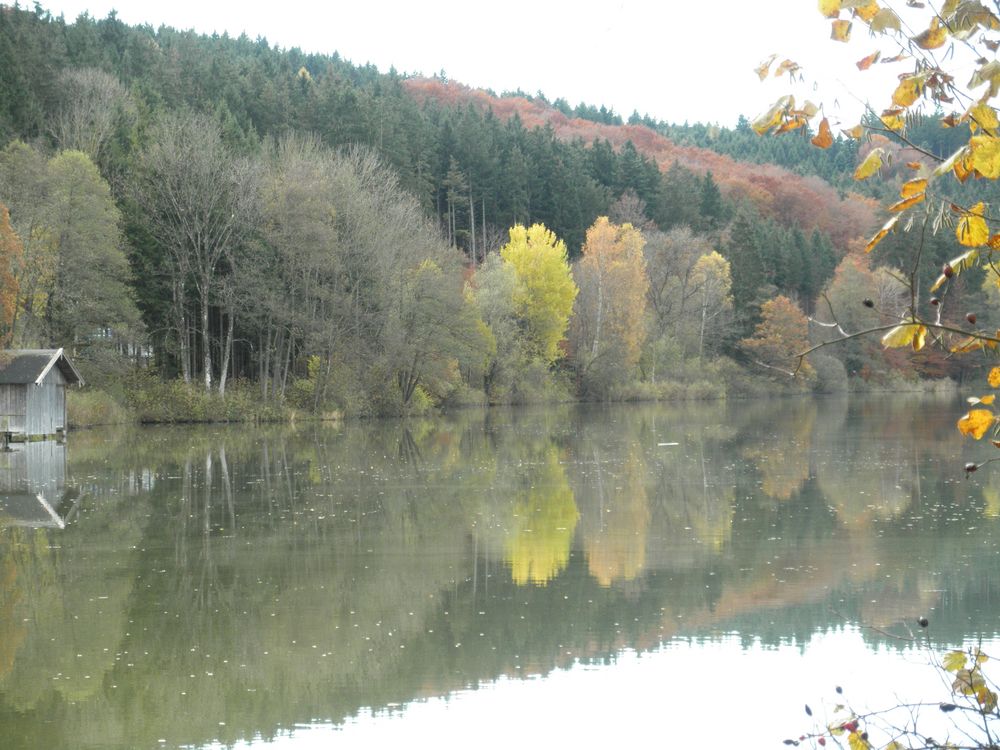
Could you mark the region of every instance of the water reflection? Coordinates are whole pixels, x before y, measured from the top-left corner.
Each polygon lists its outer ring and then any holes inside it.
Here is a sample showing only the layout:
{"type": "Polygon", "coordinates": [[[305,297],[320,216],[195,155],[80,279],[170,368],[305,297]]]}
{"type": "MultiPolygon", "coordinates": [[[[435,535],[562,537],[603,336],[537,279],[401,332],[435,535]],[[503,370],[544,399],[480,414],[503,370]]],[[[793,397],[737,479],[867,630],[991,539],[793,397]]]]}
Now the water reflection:
{"type": "Polygon", "coordinates": [[[49,527],[64,528],[67,519],[75,512],[78,495],[75,489],[66,490],[65,482],[66,445],[56,441],[38,441],[23,443],[13,443],[0,451],[0,526],[22,526],[32,528],[49,527]]]}
{"type": "MultiPolygon", "coordinates": [[[[304,721],[342,722],[367,708],[385,709],[506,677],[516,679],[575,664],[612,661],[626,649],[644,652],[677,637],[710,639],[734,632],[748,644],[803,642],[846,621],[906,633],[905,623],[931,612],[933,639],[946,644],[996,629],[999,480],[963,481],[954,403],[798,401],[752,404],[471,412],[449,419],[300,429],[161,429],[73,434],[66,457],[40,472],[76,499],[66,529],[0,526],[0,725],[15,747],[116,747],[195,745],[277,735],[304,721]]],[[[870,643],[883,642],[877,631],[863,631],[870,643]]]]}
{"type": "Polygon", "coordinates": [[[512,578],[515,584],[545,584],[566,569],[579,513],[556,448],[553,444],[547,447],[542,454],[520,463],[512,503],[504,524],[506,528],[505,561],[510,565],[512,578]]]}

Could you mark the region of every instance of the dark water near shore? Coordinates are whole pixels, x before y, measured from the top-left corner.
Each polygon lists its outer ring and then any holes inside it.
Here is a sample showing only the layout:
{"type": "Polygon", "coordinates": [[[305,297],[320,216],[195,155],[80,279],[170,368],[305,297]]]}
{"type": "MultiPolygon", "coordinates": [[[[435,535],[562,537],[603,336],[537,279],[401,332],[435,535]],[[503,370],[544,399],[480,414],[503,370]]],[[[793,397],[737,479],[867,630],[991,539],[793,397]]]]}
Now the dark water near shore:
{"type": "Polygon", "coordinates": [[[272,741],[281,747],[378,746],[410,743],[488,747],[573,741],[584,746],[662,733],[664,747],[694,740],[713,747],[722,715],[735,746],[768,746],[807,727],[802,698],[818,701],[837,684],[854,687],[856,701],[876,701],[906,685],[922,686],[926,659],[908,637],[943,648],[1000,635],[1000,470],[986,468],[967,481],[961,466],[996,449],[963,440],[955,429],[960,401],[880,398],[749,402],[687,406],[570,407],[466,413],[438,420],[264,429],[225,427],[77,432],[65,446],[19,446],[20,454],[0,459],[0,748],[239,746],[272,741]],[[921,614],[932,620],[925,634],[915,623],[921,614]]]}

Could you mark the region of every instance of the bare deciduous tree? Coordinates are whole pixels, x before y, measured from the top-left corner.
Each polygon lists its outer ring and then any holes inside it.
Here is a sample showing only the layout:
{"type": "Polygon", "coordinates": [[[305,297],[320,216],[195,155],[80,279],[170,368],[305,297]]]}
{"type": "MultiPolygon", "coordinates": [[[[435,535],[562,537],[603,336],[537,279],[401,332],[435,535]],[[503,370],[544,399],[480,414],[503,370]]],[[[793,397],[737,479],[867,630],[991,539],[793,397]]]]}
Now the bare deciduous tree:
{"type": "Polygon", "coordinates": [[[50,130],[61,150],[76,150],[84,152],[96,163],[100,163],[100,157],[121,118],[135,119],[135,110],[127,90],[115,77],[98,69],[90,68],[70,69],[63,70],[59,77],[59,104],[49,123],[50,130]]]}
{"type": "Polygon", "coordinates": [[[206,390],[212,386],[212,344],[209,326],[209,313],[219,287],[217,279],[223,259],[242,245],[250,235],[258,218],[258,168],[247,159],[235,156],[223,143],[217,123],[209,117],[191,112],[169,113],[154,126],[149,145],[138,157],[139,170],[133,193],[144,212],[152,235],[165,252],[173,289],[174,320],[179,338],[182,368],[186,381],[191,379],[187,340],[186,287],[191,282],[197,295],[202,353],[202,374],[206,390]]]}

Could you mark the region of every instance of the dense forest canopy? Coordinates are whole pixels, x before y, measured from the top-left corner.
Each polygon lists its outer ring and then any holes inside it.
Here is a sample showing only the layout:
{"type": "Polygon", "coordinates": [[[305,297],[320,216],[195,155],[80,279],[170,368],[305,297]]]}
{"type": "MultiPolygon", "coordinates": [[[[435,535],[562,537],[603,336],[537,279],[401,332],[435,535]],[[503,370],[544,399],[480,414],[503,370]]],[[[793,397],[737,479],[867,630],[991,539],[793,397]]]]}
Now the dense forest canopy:
{"type": "MultiPolygon", "coordinates": [[[[626,122],[607,108],[515,93],[498,96],[443,79],[411,77],[250,39],[123,24],[115,15],[67,21],[44,11],[0,4],[0,284],[5,289],[0,334],[10,346],[68,346],[86,361],[98,385],[136,361],[224,394],[230,380],[253,381],[264,397],[316,409],[398,411],[446,402],[526,401],[575,395],[630,398],[722,393],[778,371],[761,352],[791,352],[809,315],[821,316],[845,273],[886,294],[876,317],[897,314],[880,270],[858,260],[862,239],[874,231],[880,193],[853,193],[848,177],[871,144],[839,139],[830,150],[808,152],[808,138],[759,139],[743,119],[734,130],[698,125],[671,125],[634,114],[626,122]],[[549,296],[531,264],[512,265],[518,234],[544,231],[565,245],[562,273],[575,292],[549,296]],[[557,343],[539,348],[530,321],[560,320],[546,335],[557,343]],[[761,311],[781,307],[786,327],[767,323],[761,311]],[[572,302],[568,317],[545,307],[572,302]]],[[[880,379],[903,362],[872,347],[826,356],[806,386],[843,387],[847,375],[880,379]]],[[[916,371],[950,376],[971,365],[920,355],[916,371]]],[[[905,252],[905,238],[888,240],[879,261],[889,267],[905,252]]],[[[928,270],[940,264],[944,246],[925,252],[928,270]]],[[[927,129],[927,147],[946,149],[939,135],[927,129]]]]}

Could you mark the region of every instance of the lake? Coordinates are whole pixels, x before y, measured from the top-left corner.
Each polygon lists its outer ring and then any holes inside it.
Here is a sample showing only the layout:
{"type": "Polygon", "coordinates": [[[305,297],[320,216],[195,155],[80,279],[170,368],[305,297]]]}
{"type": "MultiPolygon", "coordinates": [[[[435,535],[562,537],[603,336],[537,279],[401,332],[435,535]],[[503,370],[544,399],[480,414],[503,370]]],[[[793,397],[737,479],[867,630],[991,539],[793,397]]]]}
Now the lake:
{"type": "Polygon", "coordinates": [[[826,721],[845,696],[859,712],[914,698],[936,702],[950,699],[932,662],[944,649],[978,643],[988,652],[1000,633],[1000,468],[986,467],[967,480],[962,466],[997,449],[963,439],[956,430],[960,399],[881,398],[741,401],[692,405],[578,406],[465,412],[438,419],[273,427],[225,426],[78,431],[65,444],[24,444],[0,460],[0,746],[6,748],[378,747],[382,746],[501,747],[569,743],[584,747],[631,740],[659,746],[776,747],[826,721]]]}

